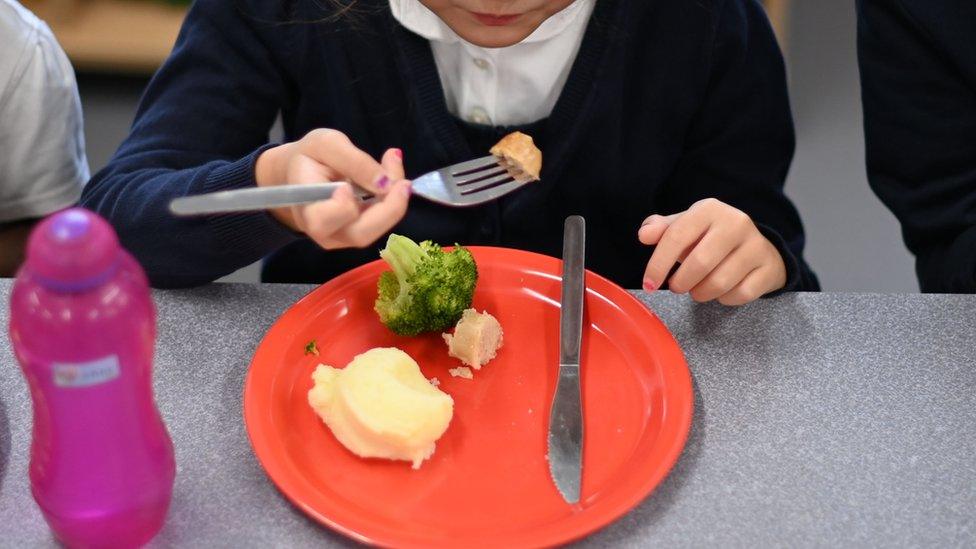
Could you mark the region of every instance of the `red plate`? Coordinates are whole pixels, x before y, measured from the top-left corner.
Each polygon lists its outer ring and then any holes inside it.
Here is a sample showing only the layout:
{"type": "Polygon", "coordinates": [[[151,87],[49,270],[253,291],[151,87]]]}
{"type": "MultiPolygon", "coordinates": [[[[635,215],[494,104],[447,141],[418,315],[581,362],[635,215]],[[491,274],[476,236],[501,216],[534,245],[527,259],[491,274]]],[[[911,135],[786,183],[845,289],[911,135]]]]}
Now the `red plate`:
{"type": "Polygon", "coordinates": [[[448,369],[461,364],[448,356],[444,342],[437,333],[412,339],[395,336],[381,324],[373,310],[377,278],[386,267],[380,260],[349,272],[321,286],[293,306],[273,325],[255,354],[245,385],[244,412],[247,430],[256,455],[273,482],[297,506],[314,519],[358,541],[396,547],[532,547],[568,543],[611,523],[643,500],[666,475],[682,451],[690,425],[693,398],[689,371],[679,348],[664,325],[635,298],[606,279],[588,272],[582,355],[585,426],[583,500],[577,507],[565,504],[550,479],[546,458],[548,414],[557,375],[561,261],[549,257],[515,250],[474,247],[480,275],[473,306],[496,315],[504,330],[504,345],[495,360],[469,380],[449,376],[448,369]],[[413,356],[427,377],[440,379],[440,388],[455,398],[455,416],[431,459],[416,471],[406,462],[360,459],[343,448],[307,404],[310,376],[318,362],[341,367],[368,348],[396,346],[413,356]],[[321,356],[305,356],[304,346],[315,338],[321,356]]]}

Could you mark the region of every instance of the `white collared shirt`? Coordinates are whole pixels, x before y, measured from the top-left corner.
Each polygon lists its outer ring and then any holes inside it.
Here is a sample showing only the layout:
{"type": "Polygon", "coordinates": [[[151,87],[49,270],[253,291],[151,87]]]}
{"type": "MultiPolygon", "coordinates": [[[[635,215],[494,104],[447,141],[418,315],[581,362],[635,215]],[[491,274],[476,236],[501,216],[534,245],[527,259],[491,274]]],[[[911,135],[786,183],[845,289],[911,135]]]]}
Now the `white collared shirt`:
{"type": "Polygon", "coordinates": [[[464,41],[439,18],[418,0],[389,0],[393,16],[408,30],[430,41],[448,109],[453,115],[473,123],[485,125],[518,125],[533,122],[549,116],[565,84],[581,42],[596,0],[577,0],[545,21],[529,36],[520,43],[505,48],[483,48],[464,41]]]}
{"type": "Polygon", "coordinates": [[[85,154],[81,107],[72,67],[47,26],[14,0],[0,0],[0,124],[0,223],[41,217],[76,202],[90,174],[85,154]]]}

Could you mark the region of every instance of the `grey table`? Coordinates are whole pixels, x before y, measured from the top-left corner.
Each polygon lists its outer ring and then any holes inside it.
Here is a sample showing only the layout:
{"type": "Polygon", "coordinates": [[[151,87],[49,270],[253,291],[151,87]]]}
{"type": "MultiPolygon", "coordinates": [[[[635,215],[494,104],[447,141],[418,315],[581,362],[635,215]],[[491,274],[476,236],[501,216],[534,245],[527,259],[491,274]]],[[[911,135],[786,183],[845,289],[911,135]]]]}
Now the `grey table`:
{"type": "MultiPolygon", "coordinates": [[[[696,305],[683,297],[663,294],[639,296],[662,318],[682,345],[694,375],[696,409],[688,446],[670,477],[645,502],[627,516],[582,543],[587,546],[976,546],[976,297],[903,295],[799,294],[767,300],[739,309],[696,305]]],[[[350,544],[297,512],[274,488],[252,455],[241,418],[241,393],[248,362],[262,335],[279,314],[312,287],[267,285],[215,285],[195,290],[156,292],[160,327],[155,371],[158,401],[175,443],[178,466],[173,505],[166,526],[152,545],[162,547],[300,547],[350,544]]],[[[30,401],[5,336],[0,339],[0,545],[7,547],[49,546],[52,538],[29,494],[27,479],[30,401]]],[[[6,329],[10,281],[0,281],[0,324],[6,329]]]]}

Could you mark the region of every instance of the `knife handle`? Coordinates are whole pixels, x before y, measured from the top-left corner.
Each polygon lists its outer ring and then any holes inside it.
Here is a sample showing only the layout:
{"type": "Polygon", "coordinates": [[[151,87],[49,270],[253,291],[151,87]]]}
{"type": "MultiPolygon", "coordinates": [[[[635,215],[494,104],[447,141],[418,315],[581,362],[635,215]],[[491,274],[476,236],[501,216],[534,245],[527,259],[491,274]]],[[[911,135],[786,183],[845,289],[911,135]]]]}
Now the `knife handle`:
{"type": "Polygon", "coordinates": [[[562,286],[560,332],[560,364],[579,364],[583,306],[585,246],[585,219],[580,216],[571,216],[566,219],[564,226],[562,286]]]}

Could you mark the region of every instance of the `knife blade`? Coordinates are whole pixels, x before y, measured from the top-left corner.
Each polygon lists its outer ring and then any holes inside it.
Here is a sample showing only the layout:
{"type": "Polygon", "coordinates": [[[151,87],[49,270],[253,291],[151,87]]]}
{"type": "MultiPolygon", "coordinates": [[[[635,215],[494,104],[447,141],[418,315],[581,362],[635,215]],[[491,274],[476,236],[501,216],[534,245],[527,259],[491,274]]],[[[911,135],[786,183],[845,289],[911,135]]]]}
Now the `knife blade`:
{"type": "Polygon", "coordinates": [[[548,438],[548,458],[551,476],[557,488],[568,504],[579,503],[581,492],[583,425],[580,380],[580,348],[582,329],[584,287],[585,239],[585,220],[578,215],[567,218],[564,227],[562,289],[560,316],[560,359],[558,380],[550,414],[548,438]]]}
{"type": "MultiPolygon", "coordinates": [[[[182,197],[173,200],[170,204],[170,212],[179,216],[185,216],[254,211],[309,203],[329,199],[341,183],[334,182],[303,184],[247,188],[182,197]]],[[[354,187],[355,194],[361,199],[366,199],[370,196],[362,191],[358,187],[354,187]]]]}

